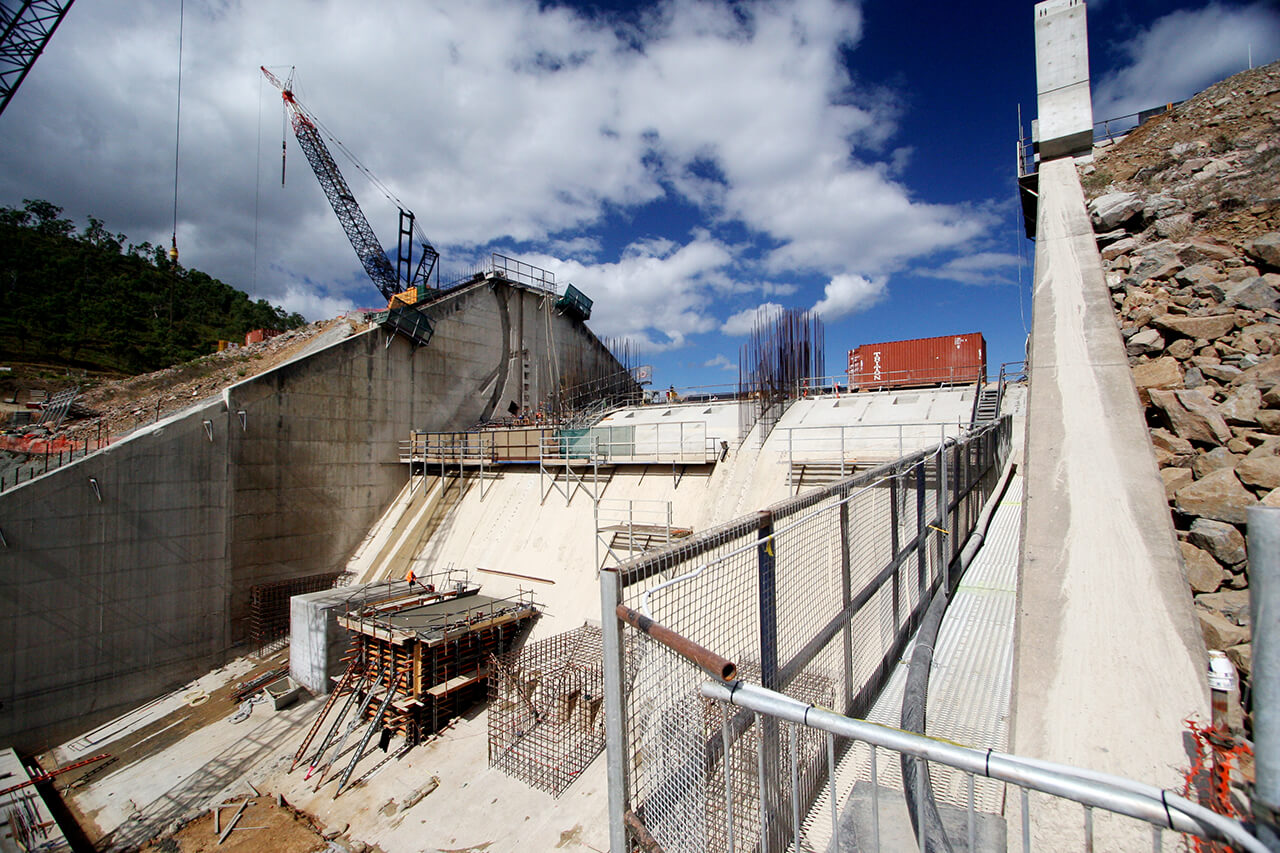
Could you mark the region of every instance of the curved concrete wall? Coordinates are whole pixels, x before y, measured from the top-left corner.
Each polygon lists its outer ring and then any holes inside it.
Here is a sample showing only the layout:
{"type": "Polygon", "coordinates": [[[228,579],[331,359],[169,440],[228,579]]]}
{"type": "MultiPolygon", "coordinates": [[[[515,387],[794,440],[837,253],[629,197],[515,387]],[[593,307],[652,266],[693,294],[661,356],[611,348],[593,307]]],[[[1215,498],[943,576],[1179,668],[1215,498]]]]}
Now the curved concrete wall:
{"type": "Polygon", "coordinates": [[[547,295],[502,281],[489,281],[452,293],[425,309],[435,322],[435,337],[423,348],[374,328],[227,389],[223,395],[126,438],[108,449],[0,495],[0,529],[9,547],[0,546],[0,642],[9,653],[0,660],[0,741],[35,750],[220,665],[248,635],[248,588],[255,584],[325,572],[336,573],[402,487],[407,475],[397,449],[410,430],[458,430],[517,404],[536,404],[558,381],[553,364],[589,371],[618,364],[585,326],[555,313],[547,295]],[[101,502],[88,480],[98,481],[101,502]]]}

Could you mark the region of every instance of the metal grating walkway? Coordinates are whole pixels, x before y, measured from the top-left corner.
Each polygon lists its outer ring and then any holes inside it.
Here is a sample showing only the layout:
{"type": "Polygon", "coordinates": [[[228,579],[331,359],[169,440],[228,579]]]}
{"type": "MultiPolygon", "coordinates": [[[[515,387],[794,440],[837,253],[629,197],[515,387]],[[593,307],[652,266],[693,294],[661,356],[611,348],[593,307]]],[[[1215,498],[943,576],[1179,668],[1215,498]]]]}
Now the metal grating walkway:
{"type": "MultiPolygon", "coordinates": [[[[972,746],[1007,751],[1023,481],[1022,475],[1015,473],[992,518],[987,537],[955,592],[940,629],[930,677],[927,716],[927,734],[972,746]]],[[[855,744],[837,765],[837,791],[846,813],[852,806],[846,802],[856,783],[870,780],[870,749],[864,744],[855,744]]],[[[888,726],[900,726],[902,698],[908,667],[900,661],[867,719],[888,726]]],[[[930,776],[938,804],[967,808],[967,775],[942,765],[930,765],[930,776]]],[[[822,850],[831,843],[830,803],[826,786],[805,820],[805,835],[814,849],[822,850]]],[[[1004,784],[978,777],[975,781],[975,810],[1000,816],[1004,809],[1004,784]]],[[[877,780],[882,789],[903,790],[898,755],[881,750],[877,755],[877,780]]],[[[896,819],[907,820],[905,806],[887,807],[888,797],[882,803],[881,830],[896,819]]],[[[902,656],[909,661],[915,639],[902,656]]]]}

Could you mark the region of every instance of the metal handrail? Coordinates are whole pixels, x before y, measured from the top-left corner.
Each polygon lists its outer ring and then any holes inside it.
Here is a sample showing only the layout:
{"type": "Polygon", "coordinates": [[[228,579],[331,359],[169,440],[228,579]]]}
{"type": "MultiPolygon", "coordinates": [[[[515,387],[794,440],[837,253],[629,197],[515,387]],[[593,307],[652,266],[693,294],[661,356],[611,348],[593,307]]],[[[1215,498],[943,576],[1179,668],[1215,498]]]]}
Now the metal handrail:
{"type": "Polygon", "coordinates": [[[1171,792],[1125,778],[1022,757],[993,750],[964,746],[845,716],[742,681],[729,683],[707,682],[700,686],[700,695],[762,714],[958,769],[972,775],[987,777],[1026,789],[1060,797],[1181,832],[1238,845],[1252,853],[1268,853],[1267,848],[1239,822],[1219,814],[1171,792]]]}
{"type": "Polygon", "coordinates": [[[976,362],[971,364],[929,368],[911,368],[899,370],[873,370],[856,373],[849,371],[848,378],[850,390],[862,388],[896,388],[933,385],[951,386],[972,384],[979,379],[985,377],[985,362],[976,362]]]}

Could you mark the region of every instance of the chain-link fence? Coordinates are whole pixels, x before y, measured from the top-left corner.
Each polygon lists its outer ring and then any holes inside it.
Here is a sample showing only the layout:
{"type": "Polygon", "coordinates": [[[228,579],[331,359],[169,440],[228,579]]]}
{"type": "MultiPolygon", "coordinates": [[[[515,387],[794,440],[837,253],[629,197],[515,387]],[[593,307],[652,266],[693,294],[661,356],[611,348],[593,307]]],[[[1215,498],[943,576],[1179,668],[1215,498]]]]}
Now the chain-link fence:
{"type": "Polygon", "coordinates": [[[869,710],[937,588],[948,581],[948,566],[976,522],[984,502],[996,484],[1009,450],[1009,417],[982,430],[808,492],[602,572],[605,637],[606,694],[614,689],[617,712],[610,731],[611,819],[616,834],[626,812],[633,831],[647,833],[667,853],[781,846],[796,819],[791,802],[810,803],[827,776],[828,753],[819,737],[782,737],[776,720],[740,711],[724,725],[723,708],[699,697],[699,686],[707,677],[688,660],[644,634],[623,653],[611,605],[622,603],[694,642],[734,660],[744,679],[809,702],[861,717],[869,710]]]}

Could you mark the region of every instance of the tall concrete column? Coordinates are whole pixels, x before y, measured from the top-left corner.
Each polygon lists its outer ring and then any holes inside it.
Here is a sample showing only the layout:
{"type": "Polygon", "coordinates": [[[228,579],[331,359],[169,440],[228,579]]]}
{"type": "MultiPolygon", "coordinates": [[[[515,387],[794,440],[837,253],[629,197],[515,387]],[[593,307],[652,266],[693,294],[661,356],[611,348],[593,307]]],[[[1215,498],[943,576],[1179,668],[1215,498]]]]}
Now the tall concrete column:
{"type": "Polygon", "coordinates": [[[1032,133],[1042,160],[1088,153],[1092,146],[1092,114],[1088,54],[1086,7],[1084,0],[1046,0],[1035,5],[1035,27],[1038,117],[1032,133]]]}

